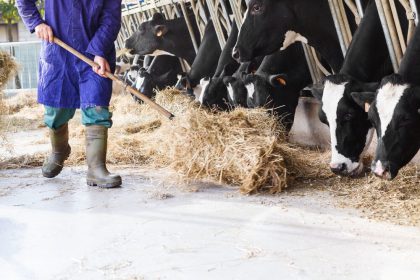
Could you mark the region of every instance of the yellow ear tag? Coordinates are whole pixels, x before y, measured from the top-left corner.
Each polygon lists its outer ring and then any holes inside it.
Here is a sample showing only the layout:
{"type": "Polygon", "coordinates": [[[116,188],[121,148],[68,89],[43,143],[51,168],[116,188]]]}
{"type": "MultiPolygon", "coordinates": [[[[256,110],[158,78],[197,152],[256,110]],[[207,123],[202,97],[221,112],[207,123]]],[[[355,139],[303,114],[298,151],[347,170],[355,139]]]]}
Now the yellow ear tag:
{"type": "Polygon", "coordinates": [[[365,112],[368,112],[370,108],[370,104],[369,103],[365,103],[365,112]]]}
{"type": "Polygon", "coordinates": [[[283,79],[279,77],[278,76],[277,80],[281,85],[286,86],[287,84],[286,80],[283,79]]]}
{"type": "Polygon", "coordinates": [[[160,30],[159,32],[158,30],[157,37],[161,37],[163,35],[163,31],[160,30]]]}

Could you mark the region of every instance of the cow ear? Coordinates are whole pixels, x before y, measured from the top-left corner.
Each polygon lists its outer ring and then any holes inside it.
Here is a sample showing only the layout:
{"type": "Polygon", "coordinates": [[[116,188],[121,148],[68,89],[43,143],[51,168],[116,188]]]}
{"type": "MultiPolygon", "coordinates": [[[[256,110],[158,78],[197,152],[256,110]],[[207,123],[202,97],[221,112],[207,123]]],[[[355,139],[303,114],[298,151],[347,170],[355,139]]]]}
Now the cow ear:
{"type": "Polygon", "coordinates": [[[365,110],[365,112],[368,112],[370,108],[370,106],[373,102],[374,101],[376,96],[375,92],[352,92],[351,95],[353,99],[359,106],[365,110]]]}
{"type": "Polygon", "coordinates": [[[158,13],[153,14],[152,19],[152,21],[164,21],[165,19],[165,18],[163,14],[158,12],[158,13]]]}
{"type": "Polygon", "coordinates": [[[280,88],[286,86],[287,84],[287,76],[284,74],[280,74],[276,75],[270,75],[268,78],[268,82],[274,87],[280,88]]]}
{"type": "Polygon", "coordinates": [[[154,29],[155,30],[155,34],[157,37],[161,37],[165,35],[168,31],[167,26],[165,25],[156,25],[154,29]]]}
{"type": "Polygon", "coordinates": [[[227,87],[229,83],[230,85],[235,79],[234,77],[230,76],[227,76],[223,77],[223,82],[227,87]]]}
{"type": "Polygon", "coordinates": [[[310,90],[313,96],[317,99],[321,101],[323,96],[324,85],[319,83],[318,84],[314,84],[308,87],[310,90]]]}

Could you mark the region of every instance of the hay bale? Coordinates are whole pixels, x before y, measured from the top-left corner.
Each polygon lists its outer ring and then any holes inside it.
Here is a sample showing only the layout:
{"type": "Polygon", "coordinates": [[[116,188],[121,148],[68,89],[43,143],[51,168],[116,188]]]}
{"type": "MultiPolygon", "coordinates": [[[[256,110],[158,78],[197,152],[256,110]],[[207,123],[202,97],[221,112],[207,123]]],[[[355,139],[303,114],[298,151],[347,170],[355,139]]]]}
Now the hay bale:
{"type": "MultiPolygon", "coordinates": [[[[317,173],[307,160],[295,155],[298,151],[291,144],[287,143],[285,130],[280,125],[277,119],[262,109],[253,110],[240,108],[229,112],[217,112],[205,110],[190,101],[186,101],[184,96],[173,90],[159,92],[156,97],[157,102],[167,108],[172,109],[176,117],[173,121],[162,120],[162,125],[158,128],[138,135],[139,148],[152,165],[162,167],[171,167],[181,174],[184,179],[191,180],[204,179],[239,186],[242,193],[251,194],[260,192],[277,193],[286,188],[293,179],[304,173],[308,175],[317,173]],[[174,107],[175,103],[179,107],[174,107]]],[[[155,125],[151,121],[151,126],[155,125]]]]}

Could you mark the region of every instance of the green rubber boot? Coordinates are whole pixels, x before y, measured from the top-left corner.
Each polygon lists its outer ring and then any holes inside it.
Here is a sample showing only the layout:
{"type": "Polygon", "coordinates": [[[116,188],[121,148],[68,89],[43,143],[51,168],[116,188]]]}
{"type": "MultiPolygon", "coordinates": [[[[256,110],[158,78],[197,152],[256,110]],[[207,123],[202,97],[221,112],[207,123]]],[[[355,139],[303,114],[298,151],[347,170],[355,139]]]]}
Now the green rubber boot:
{"type": "Polygon", "coordinates": [[[43,176],[49,178],[53,178],[60,174],[63,168],[64,161],[69,157],[71,150],[70,146],[68,142],[69,138],[68,128],[68,124],[64,124],[56,130],[50,129],[50,139],[52,147],[52,152],[44,162],[42,168],[42,172],[43,176]]]}
{"type": "Polygon", "coordinates": [[[108,128],[102,126],[93,125],[89,126],[86,126],[86,156],[88,168],[87,177],[87,184],[90,186],[95,186],[103,188],[113,188],[121,186],[122,182],[121,176],[112,174],[107,170],[106,165],[107,142],[108,132],[108,128]]]}

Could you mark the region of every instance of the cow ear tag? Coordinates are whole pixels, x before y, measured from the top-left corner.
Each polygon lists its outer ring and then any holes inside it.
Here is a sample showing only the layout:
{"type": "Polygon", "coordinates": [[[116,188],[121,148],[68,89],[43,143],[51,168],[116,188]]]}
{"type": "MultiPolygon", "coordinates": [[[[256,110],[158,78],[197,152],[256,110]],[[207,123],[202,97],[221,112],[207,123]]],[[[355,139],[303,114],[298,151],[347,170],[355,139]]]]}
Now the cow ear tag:
{"type": "Polygon", "coordinates": [[[279,77],[278,76],[276,80],[282,85],[285,86],[287,85],[286,79],[285,81],[283,78],[279,77]]]}
{"type": "Polygon", "coordinates": [[[159,37],[162,37],[163,35],[163,31],[161,30],[159,30],[156,35],[159,37]]]}
{"type": "Polygon", "coordinates": [[[365,106],[365,111],[366,113],[369,112],[370,107],[371,105],[370,104],[366,102],[364,108],[365,106]]]}

